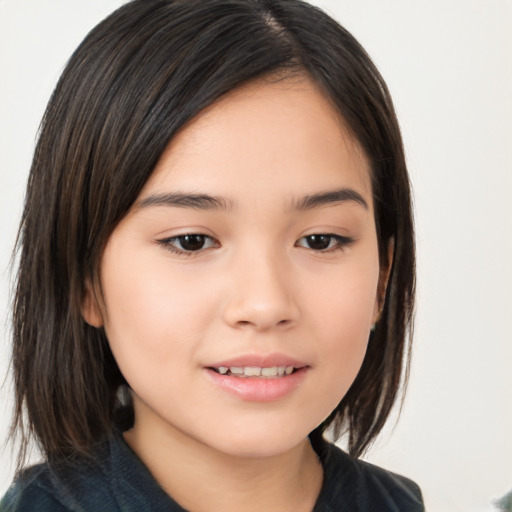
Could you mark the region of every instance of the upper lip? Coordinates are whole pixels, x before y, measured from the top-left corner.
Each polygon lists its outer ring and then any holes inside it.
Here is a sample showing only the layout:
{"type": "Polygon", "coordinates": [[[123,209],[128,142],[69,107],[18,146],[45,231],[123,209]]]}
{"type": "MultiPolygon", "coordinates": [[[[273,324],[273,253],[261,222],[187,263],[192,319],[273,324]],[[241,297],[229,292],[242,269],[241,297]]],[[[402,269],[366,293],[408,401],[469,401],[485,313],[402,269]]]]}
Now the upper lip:
{"type": "Polygon", "coordinates": [[[257,367],[255,368],[287,367],[292,366],[296,368],[301,368],[309,365],[295,358],[283,354],[275,353],[269,354],[248,354],[239,356],[209,364],[205,367],[213,368],[226,367],[257,367]]]}

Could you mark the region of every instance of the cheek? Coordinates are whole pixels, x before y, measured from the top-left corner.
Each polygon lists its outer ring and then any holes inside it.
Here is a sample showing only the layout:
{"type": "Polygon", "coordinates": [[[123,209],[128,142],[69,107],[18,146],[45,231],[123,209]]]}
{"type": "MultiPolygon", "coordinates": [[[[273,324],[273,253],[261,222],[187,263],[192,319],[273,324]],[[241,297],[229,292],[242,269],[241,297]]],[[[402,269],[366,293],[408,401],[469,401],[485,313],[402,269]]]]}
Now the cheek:
{"type": "Polygon", "coordinates": [[[319,319],[318,329],[327,330],[350,339],[349,333],[354,333],[354,339],[360,338],[357,334],[367,333],[373,321],[373,315],[376,302],[379,277],[379,261],[375,251],[369,249],[351,254],[345,263],[327,270],[323,275],[318,276],[317,286],[309,288],[309,293],[304,295],[309,297],[307,308],[315,312],[314,318],[319,319]]]}
{"type": "Polygon", "coordinates": [[[121,256],[123,247],[113,245],[107,249],[102,270],[102,277],[107,315],[105,326],[106,332],[113,354],[126,378],[130,381],[129,374],[148,372],[158,375],[157,368],[162,368],[161,375],[168,375],[181,369],[173,368],[171,373],[170,362],[191,359],[198,341],[198,327],[204,326],[214,314],[214,302],[208,299],[212,295],[184,272],[170,272],[170,266],[163,257],[154,258],[150,251],[141,252],[133,251],[129,257],[125,251],[121,256]]]}
{"type": "Polygon", "coordinates": [[[359,301],[354,295],[342,297],[338,295],[336,300],[324,301],[324,308],[322,314],[318,317],[320,321],[315,328],[319,340],[323,340],[322,347],[317,349],[322,352],[322,358],[332,369],[332,374],[341,374],[350,381],[358,372],[366,351],[373,309],[373,303],[364,297],[359,301]]]}
{"type": "Polygon", "coordinates": [[[370,264],[352,266],[350,271],[343,271],[331,277],[329,286],[319,288],[317,293],[311,295],[308,308],[316,313],[309,318],[312,323],[310,331],[315,333],[315,343],[317,358],[320,363],[326,387],[331,386],[333,409],[348,390],[359,371],[366,352],[369,334],[373,319],[379,275],[378,260],[370,264]]]}

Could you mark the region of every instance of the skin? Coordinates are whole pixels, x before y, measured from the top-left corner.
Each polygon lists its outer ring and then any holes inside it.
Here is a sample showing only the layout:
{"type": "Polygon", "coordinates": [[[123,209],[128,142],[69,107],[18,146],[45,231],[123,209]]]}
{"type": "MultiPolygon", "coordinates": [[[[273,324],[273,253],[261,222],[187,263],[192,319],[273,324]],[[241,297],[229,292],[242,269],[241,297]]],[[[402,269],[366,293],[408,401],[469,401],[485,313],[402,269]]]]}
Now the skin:
{"type": "Polygon", "coordinates": [[[387,277],[379,262],[369,169],[365,156],[328,100],[308,78],[297,77],[279,81],[256,81],[234,91],[191,121],[170,143],[135,204],[111,235],[102,259],[101,270],[105,315],[89,293],[84,302],[84,317],[91,325],[104,326],[114,355],[134,394],[135,425],[124,437],[166,491],[185,508],[195,511],[238,510],[311,511],[321,487],[322,469],[306,436],[332,412],[355,379],[365,354],[370,328],[379,315],[378,291],[387,277]],[[305,363],[305,375],[296,387],[278,400],[262,401],[247,400],[226,392],[208,378],[208,365],[233,357],[277,352],[305,363]],[[216,204],[168,205],[161,196],[176,194],[206,194],[220,199],[216,204]],[[195,251],[183,252],[183,234],[204,234],[195,251]],[[319,249],[308,235],[326,234],[327,249],[319,249]],[[336,200],[327,200],[322,194],[343,190],[336,200]],[[321,198],[316,202],[303,199],[316,194],[321,198]]]}

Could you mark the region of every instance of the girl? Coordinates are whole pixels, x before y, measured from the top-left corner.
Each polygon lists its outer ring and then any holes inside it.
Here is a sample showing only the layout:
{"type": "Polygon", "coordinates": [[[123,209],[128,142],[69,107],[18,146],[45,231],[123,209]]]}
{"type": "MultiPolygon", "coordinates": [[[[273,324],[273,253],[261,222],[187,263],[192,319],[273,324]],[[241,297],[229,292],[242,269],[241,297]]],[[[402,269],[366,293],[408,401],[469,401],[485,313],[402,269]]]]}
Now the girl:
{"type": "Polygon", "coordinates": [[[14,311],[15,432],[22,434],[21,462],[30,437],[35,437],[47,461],[21,472],[1,503],[3,511],[257,511],[423,510],[420,490],[413,482],[357,459],[380,432],[407,374],[414,291],[414,246],[409,184],[399,129],[387,88],[368,56],[351,35],[321,11],[298,0],[132,0],[90,32],[68,63],[47,108],[30,175],[20,233],[20,259],[14,311]],[[346,434],[350,456],[323,439],[328,428],[334,438],[346,434]]]}

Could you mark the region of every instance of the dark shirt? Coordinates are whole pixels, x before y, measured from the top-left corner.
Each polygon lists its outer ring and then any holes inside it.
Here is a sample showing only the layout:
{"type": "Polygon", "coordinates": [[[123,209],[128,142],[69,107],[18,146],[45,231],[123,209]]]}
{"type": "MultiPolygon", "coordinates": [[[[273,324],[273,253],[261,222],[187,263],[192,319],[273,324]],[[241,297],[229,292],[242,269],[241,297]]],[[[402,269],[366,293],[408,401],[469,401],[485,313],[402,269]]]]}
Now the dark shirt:
{"type": "MultiPolygon", "coordinates": [[[[94,463],[83,463],[78,466],[50,467],[46,464],[37,465],[24,471],[11,487],[0,503],[0,512],[184,512],[181,507],[165,493],[141,461],[132,451],[120,434],[114,436],[98,450],[94,463]]],[[[403,512],[424,511],[419,487],[410,480],[359,460],[355,460],[332,444],[326,442],[321,448],[320,458],[324,469],[324,482],[313,512],[403,512]]]]}

